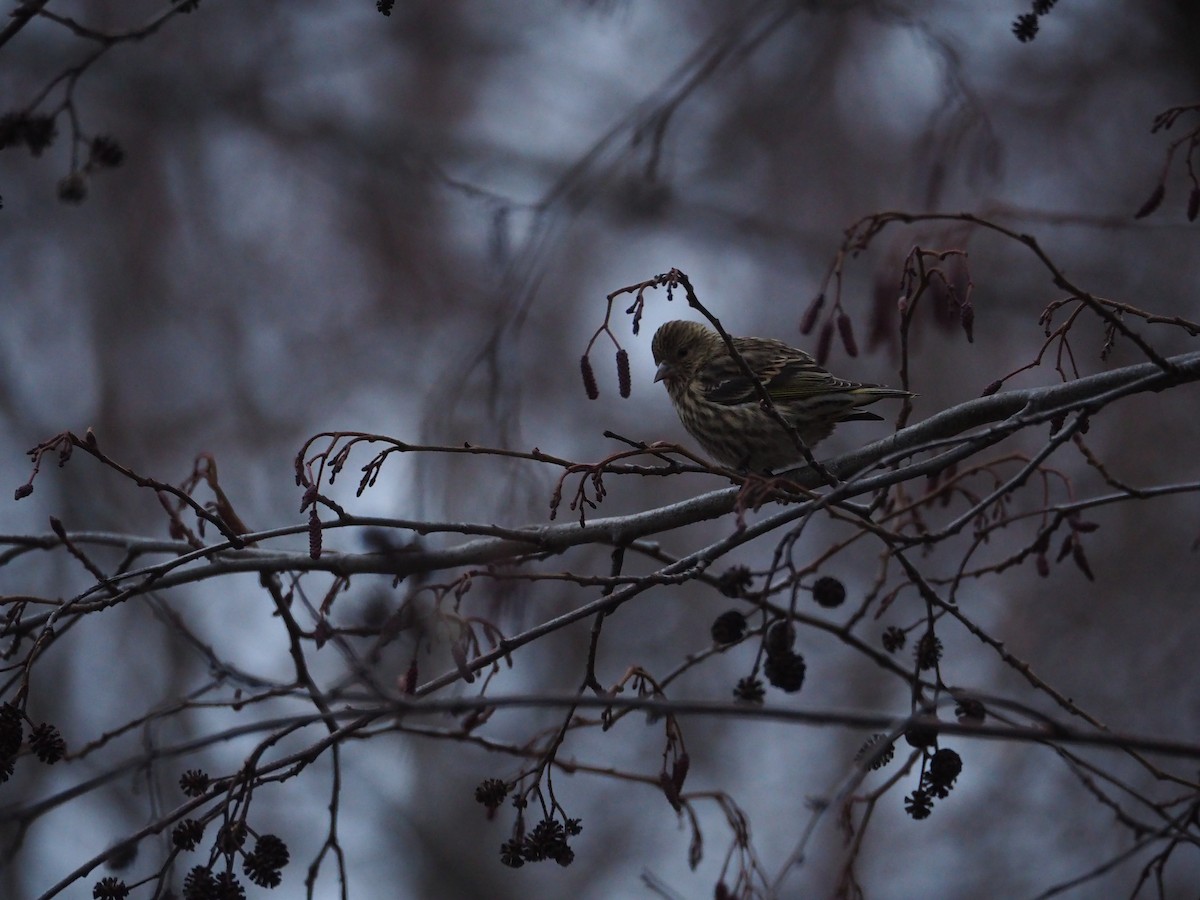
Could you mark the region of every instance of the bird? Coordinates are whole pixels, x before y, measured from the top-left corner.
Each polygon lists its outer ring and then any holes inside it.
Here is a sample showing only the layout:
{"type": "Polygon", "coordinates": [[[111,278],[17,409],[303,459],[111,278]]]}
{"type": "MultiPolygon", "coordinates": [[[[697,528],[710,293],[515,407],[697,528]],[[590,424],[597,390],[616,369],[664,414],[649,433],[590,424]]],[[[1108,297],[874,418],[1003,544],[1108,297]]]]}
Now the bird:
{"type": "MultiPolygon", "coordinates": [[[[768,413],[754,384],[729,351],[721,335],[699,322],[673,320],[659,326],[652,340],[652,354],[657,367],[654,381],[663,383],[684,427],[715,461],[740,471],[775,472],[805,460],[791,435],[768,413]]],[[[829,436],[840,421],[881,420],[881,415],[859,409],[882,399],[904,399],[916,396],[908,391],[839,379],[818,364],[810,355],[781,341],[755,337],[734,337],[731,341],[769,397],[779,415],[793,427],[809,450],[829,436]]]]}

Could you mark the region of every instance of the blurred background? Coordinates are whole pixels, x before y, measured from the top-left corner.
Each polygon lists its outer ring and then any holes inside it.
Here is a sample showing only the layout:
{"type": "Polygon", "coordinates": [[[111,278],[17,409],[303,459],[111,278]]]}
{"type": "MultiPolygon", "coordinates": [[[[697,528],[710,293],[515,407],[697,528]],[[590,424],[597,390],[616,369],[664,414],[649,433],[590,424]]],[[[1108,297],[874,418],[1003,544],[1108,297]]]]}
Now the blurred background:
{"type": "MultiPolygon", "coordinates": [[[[56,185],[71,170],[68,122],[40,159],[12,147],[0,156],[0,488],[14,489],[28,478],[27,449],[58,432],[93,427],[105,452],[141,473],[178,484],[207,451],[242,518],[257,530],[300,521],[292,461],[303,440],[321,430],[380,432],[406,441],[540,450],[587,463],[622,447],[602,434],[690,443],[654,377],[648,338],[663,320],[692,316],[682,298],[650,293],[640,336],[632,336],[621,298],[612,324],[634,368],[632,397],[619,398],[611,344],[602,336],[592,354],[602,396],[585,398],[578,364],[614,290],[678,266],[729,331],[812,345],[797,329],[852,222],[877,210],[972,212],[1033,235],[1077,285],[1158,313],[1196,319],[1200,261],[1181,160],[1168,171],[1164,206],[1144,221],[1132,217],[1158,183],[1171,133],[1149,133],[1155,114],[1200,96],[1200,7],[1184,0],[1058,3],[1026,44],[1011,29],[1028,3],[928,2],[399,2],[386,18],[369,2],[205,3],[141,41],[115,45],[73,84],[81,129],[120,141],[125,164],[89,178],[83,204],[59,203],[56,185]]],[[[502,867],[497,853],[512,820],[487,821],[472,792],[484,777],[512,777],[515,760],[461,745],[393,735],[346,749],[341,829],[355,897],[652,897],[651,880],[680,897],[711,896],[731,835],[717,806],[704,807],[705,856],[694,872],[686,865],[689,836],[656,788],[558,774],[555,792],[583,826],[573,866],[502,867]]],[[[1087,546],[1095,584],[1067,562],[1041,580],[1029,565],[963,587],[958,602],[1046,680],[1113,728],[1194,740],[1200,715],[1194,671],[1197,504],[1188,496],[1098,510],[1087,546]]],[[[904,816],[899,789],[880,802],[857,869],[871,898],[1033,896],[1128,849],[1131,839],[1048,749],[958,741],[965,768],[957,790],[922,823],[904,816]]],[[[846,265],[842,299],[865,353],[850,360],[836,342],[829,366],[847,378],[897,384],[895,313],[903,258],[914,247],[967,250],[976,310],[975,343],[930,304],[917,318],[911,361],[917,420],[978,395],[986,384],[1033,359],[1044,340],[1038,313],[1061,294],[1028,251],[988,233],[930,224],[892,228],[846,265]]],[[[148,605],[126,604],[54,646],[30,695],[37,716],[60,725],[70,747],[190,692],[211,675],[148,605]]],[[[865,734],[751,723],[686,721],[692,788],[725,789],[747,813],[759,862],[774,873],[808,824],[810,800],[836,792],[865,734]]],[[[394,457],[360,499],[353,465],[333,494],[354,513],[518,525],[546,522],[553,471],[464,456],[394,457]]],[[[154,773],[131,773],[37,821],[0,877],[0,895],[28,898],[181,800],[174,780],[196,760],[167,760],[154,773]]],[[[1119,476],[1137,485],[1194,479],[1199,428],[1194,387],[1117,403],[1094,421],[1088,442],[1119,476]]],[[[73,529],[166,536],[156,499],[77,455],[63,470],[43,471],[30,498],[0,505],[0,532],[44,534],[51,514],[73,529]]],[[[709,644],[708,625],[732,602],[710,590],[661,588],[613,616],[599,664],[606,685],[635,664],[662,675],[709,644]]],[[[170,594],[171,606],[247,671],[286,677],[287,648],[254,579],[170,594]]],[[[818,633],[800,636],[810,675],[803,693],[767,702],[906,714],[906,693],[851,650],[818,633]]],[[[23,107],[97,45],[41,18],[0,49],[0,113],[23,107]]],[[[329,771],[318,766],[254,801],[293,850],[282,893],[299,897],[305,869],[324,837],[329,771]]],[[[587,624],[543,642],[495,680],[492,691],[572,690],[580,682],[587,624]]],[[[568,758],[657,774],[663,730],[629,716],[618,729],[566,743],[568,758]]],[[[511,631],[595,598],[583,590],[513,592],[481,586],[477,608],[511,631]]],[[[946,634],[946,671],[958,683],[1036,702],[1025,686],[967,635],[946,634]]],[[[0,569],[0,592],[70,596],[89,583],[77,564],[45,555],[0,569]]],[[[844,859],[843,837],[828,814],[783,895],[828,896],[844,859]]],[[[719,479],[610,480],[601,515],[641,509],[720,486],[719,479]]],[[[162,2],[49,3],[48,9],[105,32],[123,32],[162,12],[162,2]]],[[[678,698],[723,699],[753,661],[747,648],[691,672],[675,688],[678,698]]],[[[114,740],[112,758],[240,720],[215,709],[114,740]]],[[[96,759],[19,778],[0,789],[5,807],[84,781],[96,759]]],[[[1073,344],[1081,373],[1142,361],[1127,343],[1100,361],[1100,328],[1082,321],[1073,344]]],[[[389,580],[360,580],[337,602],[348,621],[397,603],[389,580]]],[[[840,556],[831,571],[861,596],[878,566],[877,547],[840,556]]],[[[1150,856],[1137,854],[1074,896],[1125,895],[1150,856]]],[[[1076,498],[1110,490],[1076,453],[1054,457],[1076,498]]],[[[519,744],[555,717],[533,712],[496,715],[492,733],[519,744]]],[[[235,772],[251,744],[232,740],[205,751],[204,768],[235,772]]],[[[843,426],[822,455],[884,436],[883,423],[843,426]]],[[[1195,858],[1171,861],[1167,896],[1194,896],[1195,858]]],[[[662,537],[678,553],[730,527],[724,521],[662,537]]],[[[1088,754],[1150,792],[1153,777],[1111,752],[1088,754]]],[[[1163,354],[1192,348],[1181,330],[1141,327],[1163,354]]],[[[839,531],[825,522],[803,538],[815,556],[839,531]]],[[[1009,386],[1056,382],[1050,358],[1009,386]]],[[[763,568],[773,544],[747,546],[736,560],[763,568]]],[[[564,560],[563,566],[605,572],[607,555],[564,560]]],[[[326,546],[361,551],[361,535],[329,534],[326,546]]],[[[145,845],[129,873],[154,866],[162,847],[145,845]]],[[[379,661],[383,681],[402,674],[407,656],[379,661]]],[[[1026,435],[1003,449],[1030,452],[1044,435],[1026,435]]],[[[63,99],[59,83],[39,110],[63,99]]]]}

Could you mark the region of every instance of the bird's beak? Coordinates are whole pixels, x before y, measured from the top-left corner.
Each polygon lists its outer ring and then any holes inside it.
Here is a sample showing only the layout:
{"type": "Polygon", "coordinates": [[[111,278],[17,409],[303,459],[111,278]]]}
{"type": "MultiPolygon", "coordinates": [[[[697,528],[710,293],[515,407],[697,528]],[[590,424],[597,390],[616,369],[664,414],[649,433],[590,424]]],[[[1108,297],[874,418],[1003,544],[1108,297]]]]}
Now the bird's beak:
{"type": "Polygon", "coordinates": [[[673,371],[667,362],[663,362],[657,368],[654,380],[655,383],[662,381],[672,375],[673,371]]]}

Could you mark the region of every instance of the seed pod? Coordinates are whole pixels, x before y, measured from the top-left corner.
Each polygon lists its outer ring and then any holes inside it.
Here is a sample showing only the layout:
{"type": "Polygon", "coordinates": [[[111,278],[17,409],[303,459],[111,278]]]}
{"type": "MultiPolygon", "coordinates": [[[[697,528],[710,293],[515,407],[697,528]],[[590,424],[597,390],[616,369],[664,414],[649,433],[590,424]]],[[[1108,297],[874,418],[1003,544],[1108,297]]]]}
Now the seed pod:
{"type": "Polygon", "coordinates": [[[796,633],[790,622],[781,619],[772,623],[768,628],[764,637],[764,647],[768,656],[777,656],[791,651],[795,641],[796,633]]]}
{"type": "Polygon", "coordinates": [[[719,646],[727,646],[741,640],[745,633],[747,623],[743,614],[736,610],[730,610],[718,616],[712,624],[710,629],[713,642],[719,646]]]}
{"type": "Polygon", "coordinates": [[[619,386],[619,393],[622,398],[629,398],[631,391],[631,378],[629,358],[626,350],[624,348],[617,350],[616,358],[619,386]]]}
{"type": "Polygon", "coordinates": [[[599,397],[599,393],[598,384],[588,356],[585,354],[581,359],[581,372],[584,384],[585,390],[589,399],[594,400],[599,397]]]}
{"type": "Polygon", "coordinates": [[[311,559],[316,560],[320,558],[322,547],[322,543],[323,531],[317,510],[314,505],[310,510],[308,522],[309,554],[311,559]]]}
{"type": "Polygon", "coordinates": [[[777,655],[768,656],[763,667],[763,673],[769,683],[788,693],[794,693],[800,690],[803,684],[806,672],[806,663],[802,655],[790,650],[777,655]]]}
{"type": "Polygon", "coordinates": [[[812,589],[812,595],[815,602],[822,607],[835,608],[843,603],[846,598],[846,589],[841,581],[831,576],[822,576],[817,580],[812,589]]]}
{"type": "Polygon", "coordinates": [[[932,725],[923,723],[913,723],[904,733],[904,738],[909,745],[918,749],[931,746],[937,741],[937,727],[932,725]]]}
{"type": "Polygon", "coordinates": [[[810,334],[815,326],[818,317],[824,305],[825,299],[824,293],[819,293],[810,304],[803,316],[799,328],[800,333],[804,335],[810,334]]]}
{"type": "Polygon", "coordinates": [[[837,316],[837,328],[844,348],[848,356],[854,359],[858,354],[858,348],[853,333],[851,320],[848,315],[843,312],[837,316]]]}
{"type": "Polygon", "coordinates": [[[819,364],[824,365],[828,359],[830,349],[833,336],[834,328],[833,323],[827,322],[823,328],[819,336],[816,352],[816,360],[819,364]]]}

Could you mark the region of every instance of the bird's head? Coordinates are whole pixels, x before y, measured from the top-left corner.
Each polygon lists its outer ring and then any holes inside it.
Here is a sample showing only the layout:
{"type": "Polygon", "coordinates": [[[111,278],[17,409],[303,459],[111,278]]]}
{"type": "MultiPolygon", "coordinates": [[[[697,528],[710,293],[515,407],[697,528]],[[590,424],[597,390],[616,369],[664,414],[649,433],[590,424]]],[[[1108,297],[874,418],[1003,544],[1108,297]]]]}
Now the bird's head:
{"type": "Polygon", "coordinates": [[[698,368],[711,356],[714,341],[719,342],[720,336],[701,323],[675,320],[664,323],[656,332],[652,340],[652,355],[658,366],[654,381],[667,381],[668,386],[686,384],[693,378],[698,368]]]}

